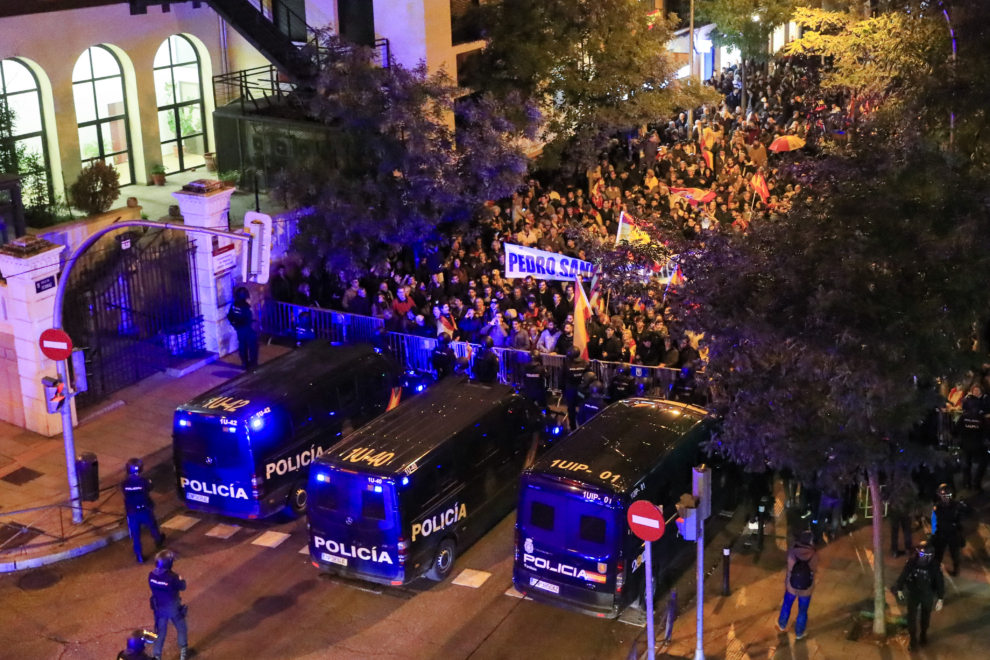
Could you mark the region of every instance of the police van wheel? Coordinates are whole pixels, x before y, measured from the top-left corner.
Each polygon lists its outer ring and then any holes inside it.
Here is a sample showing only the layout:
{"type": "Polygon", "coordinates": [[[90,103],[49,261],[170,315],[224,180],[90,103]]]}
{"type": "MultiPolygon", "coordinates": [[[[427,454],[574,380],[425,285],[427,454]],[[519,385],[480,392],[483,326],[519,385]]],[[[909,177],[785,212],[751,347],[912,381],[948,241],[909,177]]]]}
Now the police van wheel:
{"type": "Polygon", "coordinates": [[[456,551],[454,542],[448,539],[441,542],[438,547],[430,569],[427,573],[427,577],[431,580],[439,582],[444,580],[451,574],[456,558],[456,551]]]}
{"type": "Polygon", "coordinates": [[[308,494],[304,485],[296,484],[290,493],[289,502],[289,511],[295,516],[301,516],[306,513],[308,506],[308,494]]]}

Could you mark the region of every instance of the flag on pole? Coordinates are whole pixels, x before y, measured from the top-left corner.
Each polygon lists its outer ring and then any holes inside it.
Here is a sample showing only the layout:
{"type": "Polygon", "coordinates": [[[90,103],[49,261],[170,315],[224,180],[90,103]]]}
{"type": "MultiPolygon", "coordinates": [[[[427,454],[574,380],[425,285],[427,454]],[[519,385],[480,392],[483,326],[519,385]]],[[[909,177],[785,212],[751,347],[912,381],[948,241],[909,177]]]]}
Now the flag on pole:
{"type": "Polygon", "coordinates": [[[762,172],[758,172],[750,179],[750,184],[755,191],[761,198],[764,203],[768,201],[770,194],[768,187],[762,172]]]}
{"type": "Polygon", "coordinates": [[[602,286],[601,285],[601,268],[597,266],[592,276],[591,287],[590,303],[593,313],[601,313],[605,311],[604,300],[601,295],[602,286]]]}
{"type": "Polygon", "coordinates": [[[575,285],[574,320],[574,335],[573,346],[579,349],[582,358],[588,360],[588,345],[589,339],[587,325],[592,317],[592,310],[591,305],[584,291],[580,275],[577,275],[575,285]]]}
{"type": "Polygon", "coordinates": [[[715,134],[714,130],[710,127],[705,127],[702,132],[701,148],[704,150],[710,149],[715,143],[715,134]]]}
{"type": "Polygon", "coordinates": [[[596,208],[601,209],[603,205],[604,199],[605,184],[603,178],[599,177],[593,186],[591,192],[591,200],[596,208]]]}
{"type": "Polygon", "coordinates": [[[714,169],[714,165],[713,156],[712,152],[708,150],[702,150],[702,157],[708,168],[714,169]]]}
{"type": "Polygon", "coordinates": [[[670,280],[669,285],[672,286],[677,286],[683,284],[685,280],[682,273],[681,268],[678,264],[670,280]]]}

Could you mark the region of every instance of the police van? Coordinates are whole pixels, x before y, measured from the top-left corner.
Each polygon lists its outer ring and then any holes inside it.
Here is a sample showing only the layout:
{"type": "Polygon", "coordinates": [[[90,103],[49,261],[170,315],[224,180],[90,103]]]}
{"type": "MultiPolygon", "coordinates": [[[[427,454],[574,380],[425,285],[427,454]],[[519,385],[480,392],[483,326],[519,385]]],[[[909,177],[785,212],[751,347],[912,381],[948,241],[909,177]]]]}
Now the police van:
{"type": "Polygon", "coordinates": [[[527,463],[534,461],[540,439],[541,419],[534,405],[507,385],[475,383],[460,377],[449,377],[356,432],[317,460],[310,473],[311,506],[308,512],[311,556],[316,567],[342,575],[390,585],[405,584],[424,574],[437,582],[449,576],[458,553],[470,546],[509,513],[515,504],[519,476],[527,463]]]}
{"type": "Polygon", "coordinates": [[[397,364],[366,346],[335,347],[319,339],[201,395],[177,409],[174,416],[173,445],[179,498],[191,509],[243,518],[263,518],[288,508],[291,513],[299,516],[307,509],[307,480],[311,463],[342,440],[348,434],[397,404],[402,395],[402,371],[397,364]]]}
{"type": "MultiPolygon", "coordinates": [[[[681,403],[653,398],[632,398],[611,405],[548,452],[522,475],[517,516],[513,584],[518,591],[533,599],[601,617],[616,617],[643,593],[644,581],[644,543],[627,529],[627,507],[640,498],[662,505],[668,524],[663,538],[653,544],[653,571],[665,570],[684,543],[677,537],[675,506],[682,494],[692,492],[692,467],[708,462],[700,445],[709,440],[714,422],[705,410],[681,403]]],[[[725,467],[713,468],[713,491],[725,480],[725,467]]]]}

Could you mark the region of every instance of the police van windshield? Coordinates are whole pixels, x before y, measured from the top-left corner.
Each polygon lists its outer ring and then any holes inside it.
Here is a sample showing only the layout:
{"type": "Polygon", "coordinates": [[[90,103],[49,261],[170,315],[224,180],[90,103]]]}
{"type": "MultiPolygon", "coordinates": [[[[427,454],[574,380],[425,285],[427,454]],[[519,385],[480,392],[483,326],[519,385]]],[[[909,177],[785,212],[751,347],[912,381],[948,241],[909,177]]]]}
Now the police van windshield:
{"type": "Polygon", "coordinates": [[[237,467],[247,459],[246,450],[244,446],[243,431],[236,420],[215,416],[187,414],[181,413],[177,417],[174,427],[175,439],[175,446],[182,460],[194,464],[219,468],[237,467]]]}
{"type": "Polygon", "coordinates": [[[393,487],[391,483],[379,477],[372,477],[348,472],[320,470],[315,477],[316,490],[311,494],[313,510],[322,517],[337,520],[352,519],[354,528],[385,530],[391,529],[396,523],[396,511],[393,487]]]}
{"type": "Polygon", "coordinates": [[[606,496],[592,492],[576,492],[560,489],[530,487],[525,488],[518,514],[526,533],[536,541],[546,545],[562,548],[597,557],[611,553],[614,547],[618,528],[616,511],[609,506],[613,503],[613,496],[606,496]]]}

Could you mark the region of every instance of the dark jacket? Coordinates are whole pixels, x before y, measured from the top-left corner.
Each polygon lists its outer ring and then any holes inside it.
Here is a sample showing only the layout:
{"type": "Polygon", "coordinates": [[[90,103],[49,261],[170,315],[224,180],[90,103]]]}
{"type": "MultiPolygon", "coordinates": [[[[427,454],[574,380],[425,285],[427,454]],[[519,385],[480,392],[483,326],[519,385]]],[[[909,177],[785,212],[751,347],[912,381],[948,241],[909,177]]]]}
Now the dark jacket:
{"type": "Polygon", "coordinates": [[[153,486],[150,480],[140,475],[133,474],[126,477],[121,483],[121,488],[123,492],[125,508],[126,513],[130,514],[142,509],[150,509],[155,507],[150,495],[153,486]]]}
{"type": "Polygon", "coordinates": [[[927,608],[931,608],[936,600],[945,599],[945,588],[944,577],[940,565],[930,559],[926,565],[921,565],[918,559],[914,557],[908,561],[891,590],[895,593],[904,591],[906,598],[911,601],[919,602],[927,608]]]}
{"type": "Polygon", "coordinates": [[[176,611],[182,606],[180,592],[186,590],[186,583],[179,575],[171,570],[156,568],[149,575],[149,584],[152,594],[153,606],[156,611],[176,611]]]}

